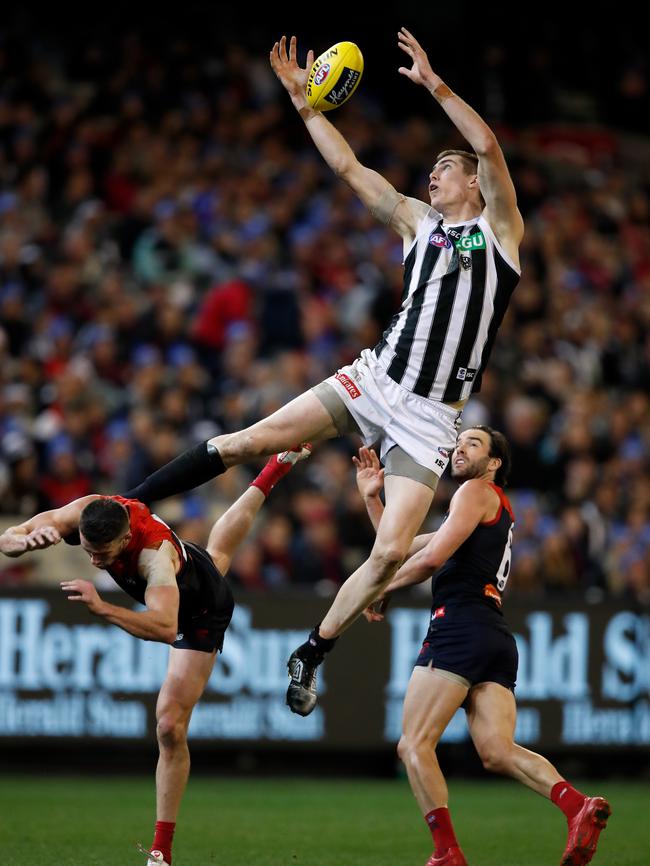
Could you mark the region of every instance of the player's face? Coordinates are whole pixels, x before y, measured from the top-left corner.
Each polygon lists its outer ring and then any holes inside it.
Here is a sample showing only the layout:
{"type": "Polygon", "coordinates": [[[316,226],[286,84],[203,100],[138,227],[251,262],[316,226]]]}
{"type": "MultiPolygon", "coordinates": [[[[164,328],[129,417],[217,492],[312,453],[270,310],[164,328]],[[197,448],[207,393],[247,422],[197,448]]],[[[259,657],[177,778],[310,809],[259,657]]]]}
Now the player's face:
{"type": "Polygon", "coordinates": [[[92,544],[80,533],[81,546],[89,556],[92,565],[100,569],[108,568],[118,557],[125,548],[130,540],[131,534],[129,529],[125,534],[114,540],[101,545],[92,544]]]}
{"type": "Polygon", "coordinates": [[[481,477],[489,472],[488,465],[492,459],[489,454],[490,446],[490,437],[485,431],[469,429],[459,435],[451,460],[452,467],[451,472],[453,478],[464,481],[472,478],[481,477]]]}
{"type": "Polygon", "coordinates": [[[469,197],[470,191],[469,184],[475,176],[466,174],[461,158],[455,155],[450,155],[443,158],[435,164],[429,176],[429,188],[430,202],[438,211],[446,205],[455,204],[464,201],[469,197]]]}

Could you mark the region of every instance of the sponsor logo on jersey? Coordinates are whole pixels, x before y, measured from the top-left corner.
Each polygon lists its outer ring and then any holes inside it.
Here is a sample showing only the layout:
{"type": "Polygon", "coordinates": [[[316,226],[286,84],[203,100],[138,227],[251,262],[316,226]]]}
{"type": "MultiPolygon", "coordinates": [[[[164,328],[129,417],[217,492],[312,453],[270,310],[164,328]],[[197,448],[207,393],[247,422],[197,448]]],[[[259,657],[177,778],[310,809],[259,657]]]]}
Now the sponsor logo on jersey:
{"type": "Polygon", "coordinates": [[[429,240],[429,244],[442,248],[451,248],[452,244],[451,243],[445,234],[439,232],[433,231],[430,235],[429,240]]]}
{"type": "Polygon", "coordinates": [[[473,381],[477,372],[475,368],[467,368],[461,367],[457,369],[456,379],[463,381],[473,381]]]}
{"type": "Polygon", "coordinates": [[[483,249],[487,248],[484,235],[480,232],[477,233],[460,237],[456,242],[456,246],[459,251],[469,251],[483,249]]]}
{"type": "Polygon", "coordinates": [[[318,70],[315,75],[313,83],[317,86],[321,84],[326,79],[329,74],[331,68],[328,63],[324,63],[318,70]]]}
{"type": "Polygon", "coordinates": [[[449,452],[446,448],[438,447],[438,452],[443,458],[448,459],[449,457],[449,452]]]}
{"type": "Polygon", "coordinates": [[[344,373],[339,371],[335,375],[335,379],[337,379],[349,394],[352,400],[358,398],[361,394],[361,392],[348,376],[344,373]]]}
{"type": "Polygon", "coordinates": [[[443,606],[436,608],[436,609],[432,614],[431,619],[433,620],[441,618],[445,616],[445,606],[443,606]]]}
{"type": "Polygon", "coordinates": [[[496,587],[493,584],[489,583],[484,586],[484,595],[496,601],[499,607],[502,605],[502,601],[501,596],[496,587]]]}
{"type": "Polygon", "coordinates": [[[177,641],[183,640],[184,636],[184,633],[177,633],[176,640],[177,641]]]}

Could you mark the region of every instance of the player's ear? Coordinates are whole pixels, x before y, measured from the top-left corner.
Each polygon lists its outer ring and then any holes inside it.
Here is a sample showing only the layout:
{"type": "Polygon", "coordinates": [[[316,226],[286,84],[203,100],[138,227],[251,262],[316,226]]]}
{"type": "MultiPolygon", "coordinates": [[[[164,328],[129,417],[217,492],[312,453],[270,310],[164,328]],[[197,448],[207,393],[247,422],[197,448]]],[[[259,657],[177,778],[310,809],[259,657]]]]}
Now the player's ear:
{"type": "Polygon", "coordinates": [[[501,458],[497,457],[491,457],[488,466],[488,470],[496,473],[501,466],[502,462],[501,458]]]}

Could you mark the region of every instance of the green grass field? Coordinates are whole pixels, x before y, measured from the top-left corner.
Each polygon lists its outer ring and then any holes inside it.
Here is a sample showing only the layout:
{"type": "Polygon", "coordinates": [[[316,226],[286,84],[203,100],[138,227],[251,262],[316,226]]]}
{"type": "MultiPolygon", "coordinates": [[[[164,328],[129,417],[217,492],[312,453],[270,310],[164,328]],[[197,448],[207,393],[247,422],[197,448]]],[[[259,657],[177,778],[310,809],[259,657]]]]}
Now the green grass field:
{"type": "MultiPolygon", "coordinates": [[[[431,851],[430,838],[405,781],[374,781],[236,780],[204,777],[191,779],[176,832],[174,866],[423,866],[431,851]]],[[[60,778],[0,776],[0,863],[7,866],[144,866],[134,847],[135,840],[150,844],[153,804],[153,780],[142,778],[60,778]]],[[[471,866],[558,866],[565,839],[565,818],[549,803],[513,783],[502,781],[470,782],[450,780],[452,814],[461,843],[471,866]]],[[[650,862],[650,785],[602,782],[584,787],[610,798],[614,814],[600,844],[594,863],[603,866],[648,866],[650,862]]]]}

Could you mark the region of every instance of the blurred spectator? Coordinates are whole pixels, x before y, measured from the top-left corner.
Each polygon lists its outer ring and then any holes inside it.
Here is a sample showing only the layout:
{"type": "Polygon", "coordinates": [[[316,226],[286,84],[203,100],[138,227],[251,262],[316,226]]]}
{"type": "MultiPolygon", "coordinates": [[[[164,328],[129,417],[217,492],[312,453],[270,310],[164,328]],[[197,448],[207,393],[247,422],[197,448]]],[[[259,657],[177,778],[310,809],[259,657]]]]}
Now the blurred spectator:
{"type": "MultiPolygon", "coordinates": [[[[5,514],[22,517],[91,491],[123,491],[189,445],[223,431],[239,429],[278,408],[377,341],[400,301],[403,251],[397,236],[374,220],[322,162],[278,91],[262,52],[230,44],[215,63],[194,39],[168,44],[132,33],[117,52],[109,35],[78,49],[73,31],[49,43],[19,24],[11,36],[22,49],[5,52],[0,101],[0,507],[5,514]],[[25,70],[36,60],[44,71],[26,84],[25,70]]],[[[644,138],[649,97],[647,59],[626,33],[627,52],[606,65],[594,62],[591,40],[571,41],[567,65],[559,35],[538,33],[525,53],[491,38],[466,88],[501,129],[527,228],[522,251],[523,276],[499,335],[482,388],[465,409],[465,424],[488,423],[504,429],[514,449],[511,491],[516,519],[511,591],[532,597],[569,592],[650,602],[650,192],[647,169],[650,141],[644,138]],[[579,84],[572,79],[572,68],[584,70],[579,84]]],[[[232,567],[233,580],[248,589],[301,588],[332,593],[366,556],[375,535],[354,487],[350,442],[324,444],[274,497],[232,567]]],[[[408,195],[425,198],[427,166],[437,151],[456,143],[430,112],[416,117],[414,94],[408,90],[388,123],[374,100],[370,84],[336,117],[361,158],[408,195]]],[[[202,538],[211,517],[242,491],[254,469],[240,468],[162,510],[186,538],[202,538]]],[[[434,529],[442,517],[452,488],[443,478],[429,522],[434,529]]]]}

